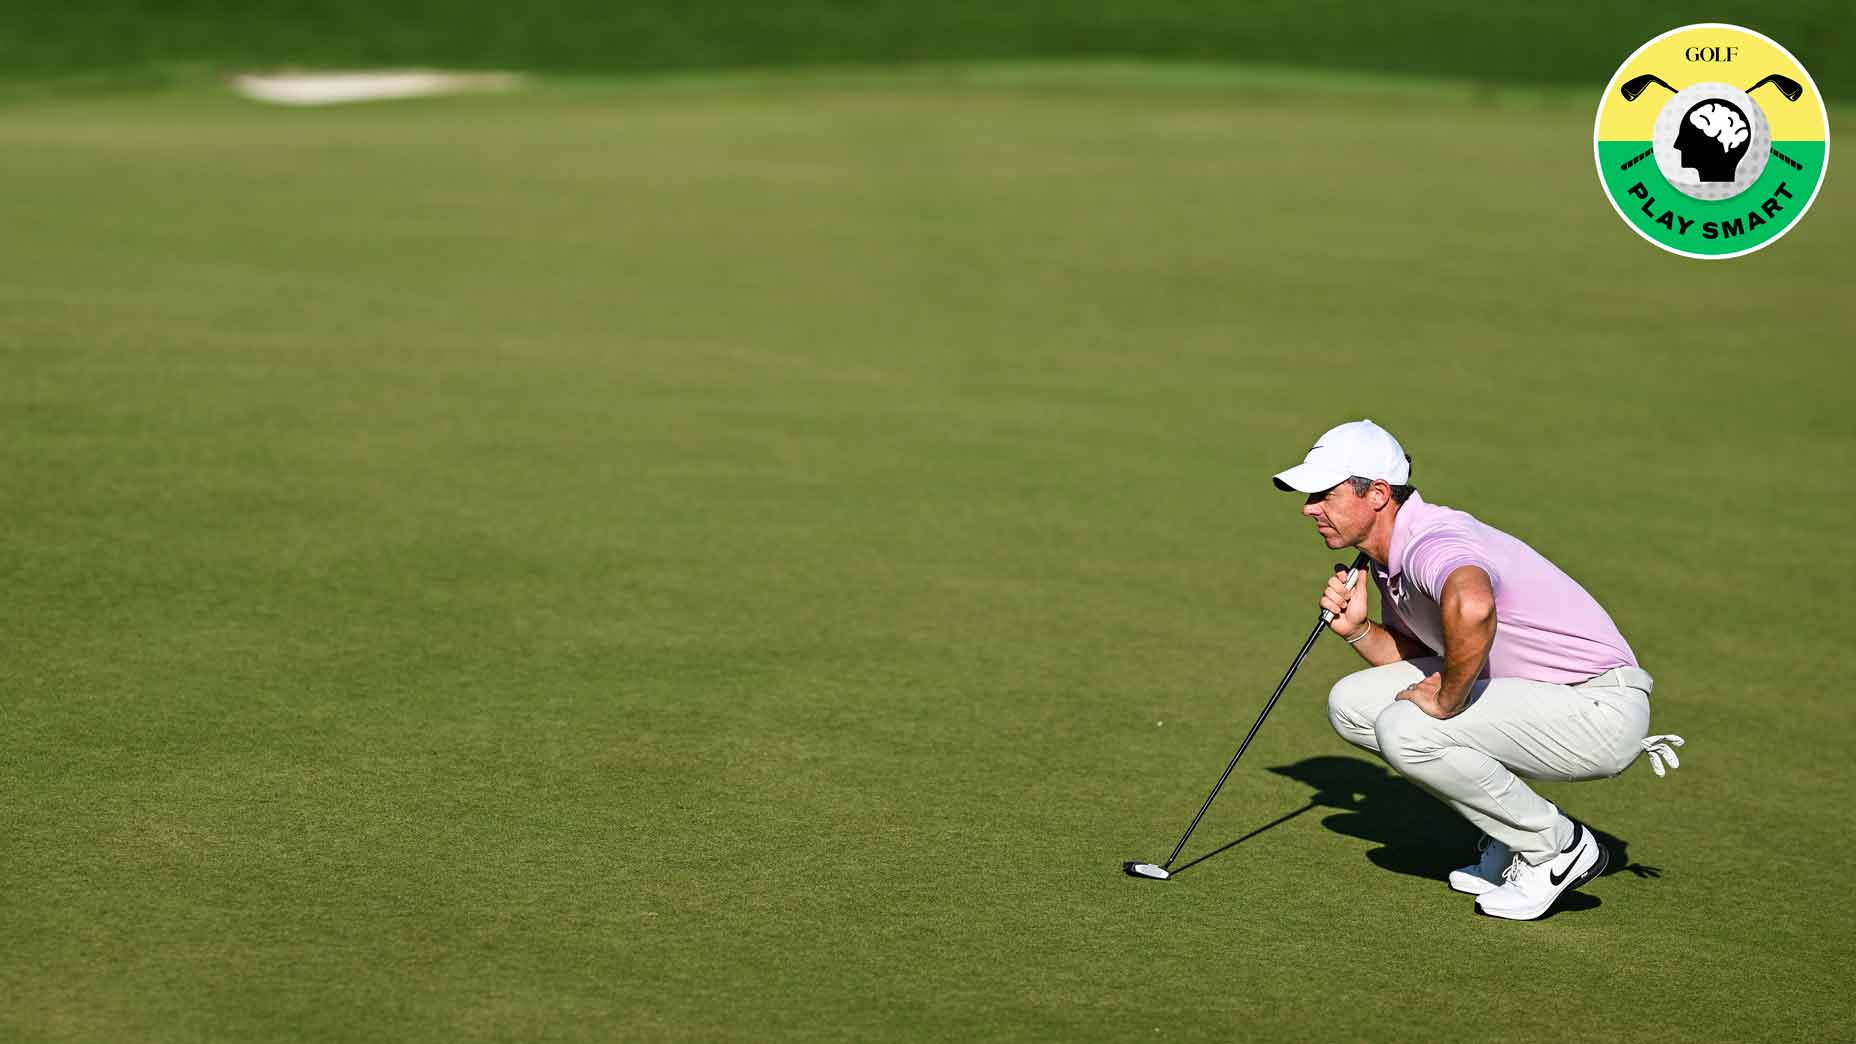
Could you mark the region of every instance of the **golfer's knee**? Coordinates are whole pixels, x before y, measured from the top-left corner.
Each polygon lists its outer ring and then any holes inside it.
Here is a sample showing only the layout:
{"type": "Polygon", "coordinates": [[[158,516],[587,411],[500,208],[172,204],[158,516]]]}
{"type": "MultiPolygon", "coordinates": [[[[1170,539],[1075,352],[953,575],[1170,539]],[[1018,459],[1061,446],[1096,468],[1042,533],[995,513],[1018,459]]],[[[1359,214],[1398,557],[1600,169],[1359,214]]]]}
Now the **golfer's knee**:
{"type": "Polygon", "coordinates": [[[1435,747],[1430,725],[1435,721],[1422,710],[1408,701],[1395,701],[1380,712],[1373,723],[1373,732],[1381,752],[1390,763],[1401,768],[1413,759],[1421,756],[1435,747]]]}
{"type": "Polygon", "coordinates": [[[1360,671],[1342,678],[1331,688],[1328,701],[1328,717],[1335,731],[1343,738],[1356,745],[1372,747],[1373,743],[1374,721],[1384,701],[1383,686],[1374,684],[1368,676],[1371,671],[1360,671]]]}

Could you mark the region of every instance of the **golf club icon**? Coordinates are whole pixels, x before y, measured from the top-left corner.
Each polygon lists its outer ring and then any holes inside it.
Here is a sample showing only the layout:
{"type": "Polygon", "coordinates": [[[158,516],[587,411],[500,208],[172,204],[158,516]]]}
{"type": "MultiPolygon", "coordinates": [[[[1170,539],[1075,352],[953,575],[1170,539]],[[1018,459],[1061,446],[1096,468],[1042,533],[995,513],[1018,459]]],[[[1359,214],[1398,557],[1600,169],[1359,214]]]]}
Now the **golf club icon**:
{"type": "MultiPolygon", "coordinates": [[[[1620,93],[1626,102],[1635,102],[1652,83],[1673,93],[1678,90],[1654,74],[1642,74],[1624,82],[1620,87],[1620,93]]],[[[1747,89],[1749,95],[1763,86],[1772,84],[1788,102],[1797,102],[1802,95],[1804,89],[1797,81],[1780,74],[1769,74],[1747,89]]],[[[1802,164],[1776,149],[1771,149],[1771,155],[1798,171],[1803,169],[1802,164]]],[[[1626,170],[1654,154],[1653,148],[1642,152],[1620,165],[1620,170],[1626,170]]],[[[1714,104],[1727,104],[1715,100],[1714,104]]]]}

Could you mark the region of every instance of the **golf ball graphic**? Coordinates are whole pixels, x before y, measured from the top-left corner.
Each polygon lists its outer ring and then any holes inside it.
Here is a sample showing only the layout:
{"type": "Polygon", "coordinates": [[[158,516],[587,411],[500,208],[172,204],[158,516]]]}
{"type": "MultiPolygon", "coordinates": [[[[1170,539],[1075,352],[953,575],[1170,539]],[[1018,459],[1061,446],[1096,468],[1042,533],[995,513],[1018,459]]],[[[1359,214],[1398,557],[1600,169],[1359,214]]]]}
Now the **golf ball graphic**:
{"type": "Polygon", "coordinates": [[[1697,200],[1721,200],[1735,197],[1757,181],[1771,157],[1771,132],[1765,113],[1745,91],[1724,83],[1712,82],[1692,85],[1674,94],[1659,111],[1653,130],[1654,159],[1667,182],[1678,191],[1697,200]]]}

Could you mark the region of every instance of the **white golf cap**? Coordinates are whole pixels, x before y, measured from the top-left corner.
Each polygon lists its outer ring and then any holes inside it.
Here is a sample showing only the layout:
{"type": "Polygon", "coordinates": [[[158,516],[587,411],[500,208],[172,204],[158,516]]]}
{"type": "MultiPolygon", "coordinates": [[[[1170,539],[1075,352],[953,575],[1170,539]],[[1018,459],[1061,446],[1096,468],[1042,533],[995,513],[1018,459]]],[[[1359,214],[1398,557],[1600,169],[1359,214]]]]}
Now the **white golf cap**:
{"type": "Polygon", "coordinates": [[[1280,490],[1307,493],[1323,492],[1353,476],[1383,480],[1392,485],[1408,484],[1410,476],[1410,463],[1400,443],[1387,431],[1367,418],[1335,426],[1318,438],[1302,463],[1279,473],[1272,478],[1280,490]]]}

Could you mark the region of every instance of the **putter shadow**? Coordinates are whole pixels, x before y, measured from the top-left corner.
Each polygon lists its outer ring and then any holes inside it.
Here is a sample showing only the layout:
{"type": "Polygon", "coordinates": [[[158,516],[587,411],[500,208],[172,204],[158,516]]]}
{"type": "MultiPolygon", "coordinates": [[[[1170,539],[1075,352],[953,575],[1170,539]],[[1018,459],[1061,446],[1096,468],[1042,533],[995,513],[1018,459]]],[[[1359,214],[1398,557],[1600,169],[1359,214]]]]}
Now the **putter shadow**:
{"type": "Polygon", "coordinates": [[[1180,866],[1171,872],[1175,876],[1244,842],[1293,819],[1319,806],[1313,802],[1296,809],[1180,866]]]}

